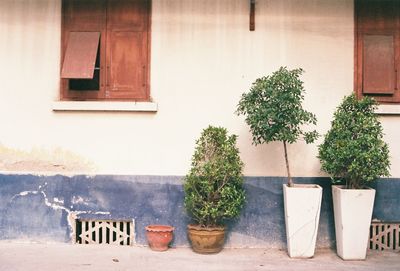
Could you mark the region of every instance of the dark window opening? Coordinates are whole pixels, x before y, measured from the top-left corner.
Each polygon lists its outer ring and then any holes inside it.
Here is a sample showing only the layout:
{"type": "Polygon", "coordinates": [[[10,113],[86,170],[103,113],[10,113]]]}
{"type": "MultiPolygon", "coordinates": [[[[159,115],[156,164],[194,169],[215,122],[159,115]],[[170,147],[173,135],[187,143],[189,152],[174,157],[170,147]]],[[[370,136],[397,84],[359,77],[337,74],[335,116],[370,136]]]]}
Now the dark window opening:
{"type": "Polygon", "coordinates": [[[79,91],[99,91],[100,89],[100,46],[99,46],[96,57],[96,60],[94,70],[93,78],[91,79],[70,79],[69,82],[69,88],[70,90],[79,91]]]}

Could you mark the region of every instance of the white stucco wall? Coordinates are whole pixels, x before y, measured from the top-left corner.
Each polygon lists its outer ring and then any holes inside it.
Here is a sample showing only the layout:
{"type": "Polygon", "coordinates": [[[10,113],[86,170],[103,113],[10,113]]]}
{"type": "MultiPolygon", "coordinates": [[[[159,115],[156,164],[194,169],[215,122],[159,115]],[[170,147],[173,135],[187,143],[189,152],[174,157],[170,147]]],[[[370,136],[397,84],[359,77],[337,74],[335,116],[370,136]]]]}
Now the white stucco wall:
{"type": "MultiPolygon", "coordinates": [[[[303,77],[307,91],[305,107],[318,115],[318,132],[324,133],[329,127],[333,111],[344,95],[350,94],[353,88],[353,0],[259,0],[256,7],[256,31],[249,32],[249,5],[247,0],[153,0],[151,74],[151,96],[158,105],[158,113],[52,112],[52,102],[58,100],[59,86],[60,39],[60,0],[2,0],[0,4],[0,74],[1,84],[0,119],[1,126],[0,145],[0,170],[27,171],[70,171],[74,173],[94,173],[157,175],[183,175],[187,173],[195,141],[202,129],[210,124],[223,126],[239,136],[238,143],[245,166],[245,176],[285,176],[282,145],[278,143],[255,147],[251,145],[251,137],[243,118],[234,114],[238,100],[256,78],[270,73],[283,65],[291,68],[302,67],[306,72],[303,77]]],[[[309,145],[301,142],[289,148],[293,176],[321,176],[317,156],[317,144],[309,145]]],[[[400,178],[398,142],[396,125],[400,119],[396,117],[384,117],[383,122],[392,153],[392,175],[400,178]]]]}

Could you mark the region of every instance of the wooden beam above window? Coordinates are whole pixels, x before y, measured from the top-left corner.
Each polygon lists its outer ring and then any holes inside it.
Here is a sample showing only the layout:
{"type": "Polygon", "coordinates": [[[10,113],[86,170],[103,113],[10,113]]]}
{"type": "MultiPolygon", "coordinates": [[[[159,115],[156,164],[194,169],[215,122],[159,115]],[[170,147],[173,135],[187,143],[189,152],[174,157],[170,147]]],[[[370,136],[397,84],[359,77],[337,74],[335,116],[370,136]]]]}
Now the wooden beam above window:
{"type": "Polygon", "coordinates": [[[250,0],[250,23],[249,30],[251,31],[255,31],[255,0],[250,0]]]}

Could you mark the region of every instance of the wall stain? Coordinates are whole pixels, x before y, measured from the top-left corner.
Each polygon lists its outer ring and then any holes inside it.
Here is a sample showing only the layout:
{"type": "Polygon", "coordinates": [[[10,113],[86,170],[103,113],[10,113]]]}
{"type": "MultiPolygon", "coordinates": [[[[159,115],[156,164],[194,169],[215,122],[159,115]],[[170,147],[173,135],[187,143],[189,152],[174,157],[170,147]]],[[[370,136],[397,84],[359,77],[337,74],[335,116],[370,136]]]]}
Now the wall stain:
{"type": "Polygon", "coordinates": [[[9,172],[7,171],[16,172],[57,173],[71,173],[82,172],[91,173],[95,171],[95,168],[93,164],[82,157],[69,151],[64,150],[60,148],[49,149],[43,148],[34,148],[29,151],[10,148],[0,144],[0,171],[9,172]]]}

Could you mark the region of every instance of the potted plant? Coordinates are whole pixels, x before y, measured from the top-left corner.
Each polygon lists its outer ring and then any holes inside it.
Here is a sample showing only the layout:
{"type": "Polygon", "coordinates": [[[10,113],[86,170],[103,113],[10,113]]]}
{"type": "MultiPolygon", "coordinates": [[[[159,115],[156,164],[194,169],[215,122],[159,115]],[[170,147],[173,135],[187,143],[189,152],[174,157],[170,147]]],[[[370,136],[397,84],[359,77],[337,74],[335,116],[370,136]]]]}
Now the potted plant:
{"type": "Polygon", "coordinates": [[[319,135],[315,130],[306,132],[302,129],[308,124],[316,124],[316,118],[314,114],[303,109],[302,104],[305,90],[300,76],[303,72],[301,68],[292,70],[282,67],[271,75],[257,79],[253,84],[249,92],[243,94],[237,108],[237,115],[245,114],[245,121],[249,126],[252,133],[253,144],[257,145],[274,141],[279,141],[283,143],[283,149],[287,173],[287,184],[283,185],[284,204],[288,253],[290,257],[308,258],[313,256],[315,248],[322,194],[322,188],[314,184],[294,184],[291,175],[289,164],[287,145],[295,142],[302,136],[307,144],[314,142],[319,135]]]}
{"type": "Polygon", "coordinates": [[[169,245],[173,239],[173,235],[174,227],[173,227],[169,225],[149,225],[145,227],[146,231],[146,235],[148,242],[150,248],[155,251],[164,251],[168,250],[169,245]]]}
{"type": "Polygon", "coordinates": [[[323,143],[319,147],[319,157],[322,169],[329,174],[334,182],[343,181],[346,185],[332,185],[337,253],[342,259],[349,260],[365,259],[375,194],[375,190],[367,187],[367,185],[381,176],[389,176],[390,163],[388,146],[383,140],[383,130],[377,116],[374,112],[377,104],[375,100],[368,97],[358,100],[356,96],[353,94],[344,98],[334,114],[330,129],[325,136],[323,143]]]}
{"type": "Polygon", "coordinates": [[[192,248],[195,252],[205,254],[212,253],[216,253],[222,250],[225,238],[225,224],[227,220],[238,217],[245,201],[245,192],[243,184],[242,170],[243,166],[236,143],[237,135],[228,135],[226,128],[210,126],[202,131],[201,137],[197,140],[194,154],[192,158],[191,168],[184,181],[184,204],[187,211],[192,220],[192,224],[188,225],[188,236],[191,242],[192,248]]]}

